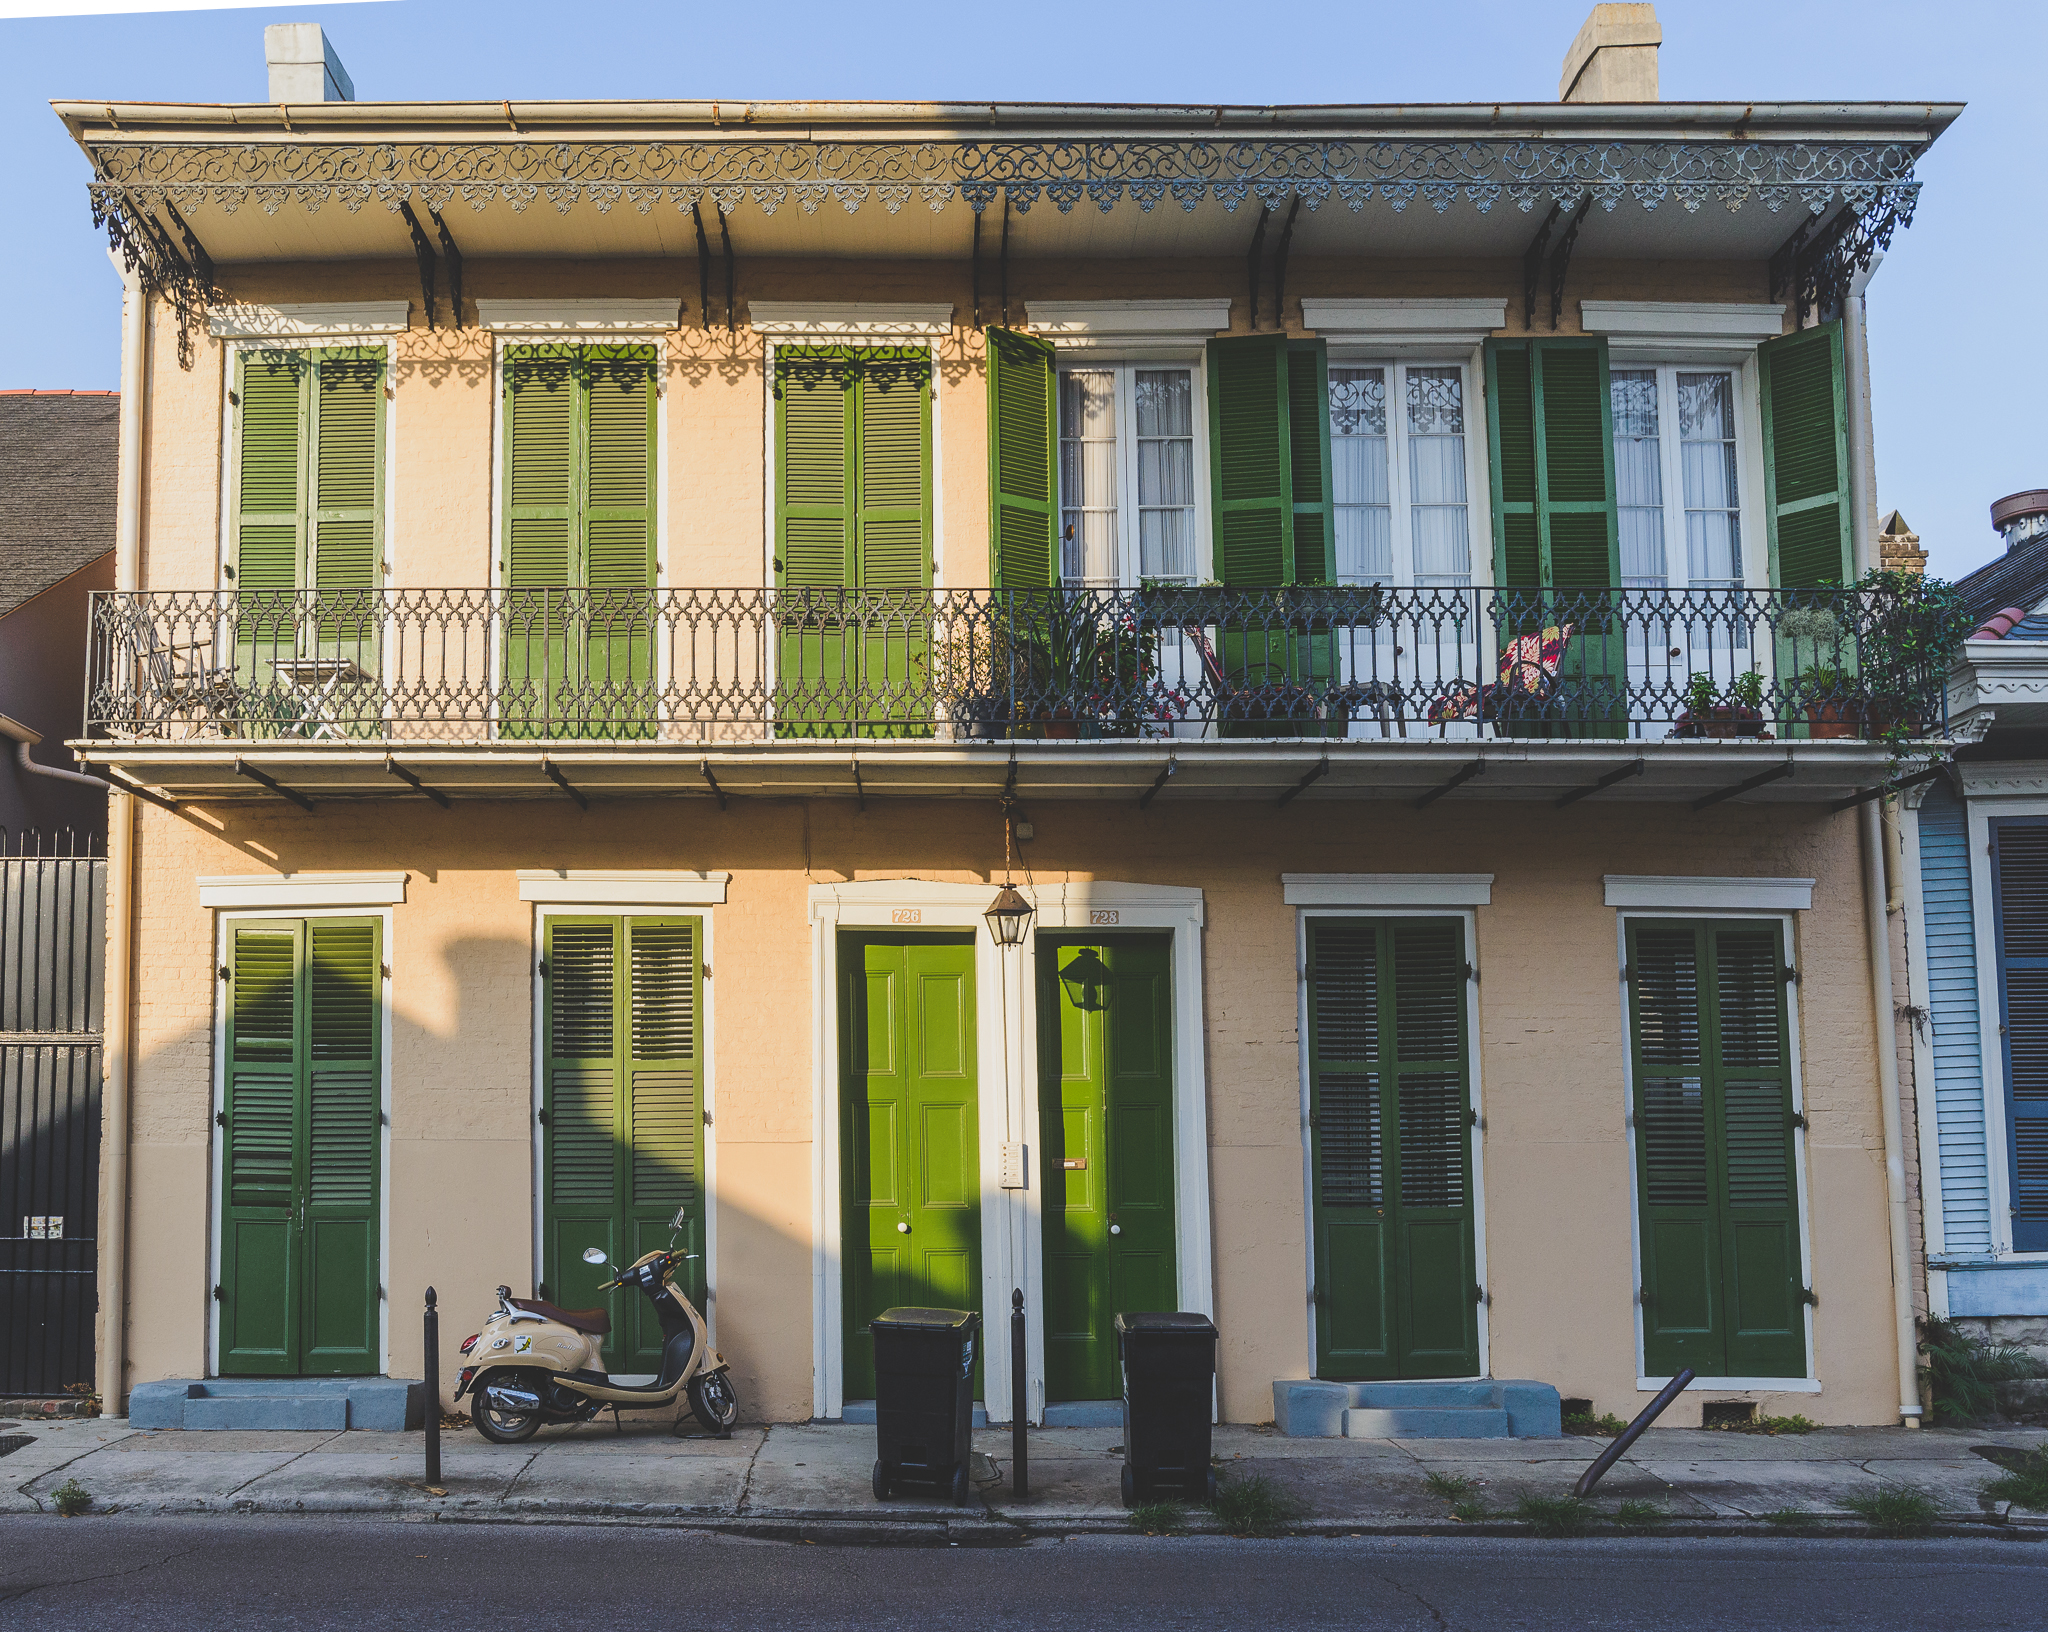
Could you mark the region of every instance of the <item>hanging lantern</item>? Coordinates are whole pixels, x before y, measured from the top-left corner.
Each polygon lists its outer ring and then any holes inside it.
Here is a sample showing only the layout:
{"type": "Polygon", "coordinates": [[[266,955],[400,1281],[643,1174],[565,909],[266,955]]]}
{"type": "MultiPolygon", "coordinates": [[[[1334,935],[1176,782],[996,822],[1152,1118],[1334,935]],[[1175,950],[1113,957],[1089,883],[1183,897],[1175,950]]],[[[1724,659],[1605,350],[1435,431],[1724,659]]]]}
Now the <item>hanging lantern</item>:
{"type": "Polygon", "coordinates": [[[998,944],[1007,947],[1021,945],[1034,910],[1031,904],[1010,884],[1006,882],[984,914],[998,944]]]}
{"type": "Polygon", "coordinates": [[[1075,1009],[1087,1012],[1099,1011],[1106,1008],[1112,972],[1092,948],[1083,948],[1060,970],[1059,977],[1068,1000],[1075,1009]]]}

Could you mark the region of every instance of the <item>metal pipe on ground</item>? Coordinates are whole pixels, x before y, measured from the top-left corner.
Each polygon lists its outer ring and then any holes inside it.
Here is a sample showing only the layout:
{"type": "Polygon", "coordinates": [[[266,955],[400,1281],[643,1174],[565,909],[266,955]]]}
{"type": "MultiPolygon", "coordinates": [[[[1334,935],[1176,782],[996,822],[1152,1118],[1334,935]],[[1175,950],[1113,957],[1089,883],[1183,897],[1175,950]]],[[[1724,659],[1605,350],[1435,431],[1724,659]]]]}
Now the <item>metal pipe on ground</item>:
{"type": "Polygon", "coordinates": [[[1672,1378],[1659,1393],[1582,1475],[1574,1488],[1574,1496],[1586,1498],[1613,1465],[1696,1377],[1693,1368],[1685,1368],[1672,1378]]]}

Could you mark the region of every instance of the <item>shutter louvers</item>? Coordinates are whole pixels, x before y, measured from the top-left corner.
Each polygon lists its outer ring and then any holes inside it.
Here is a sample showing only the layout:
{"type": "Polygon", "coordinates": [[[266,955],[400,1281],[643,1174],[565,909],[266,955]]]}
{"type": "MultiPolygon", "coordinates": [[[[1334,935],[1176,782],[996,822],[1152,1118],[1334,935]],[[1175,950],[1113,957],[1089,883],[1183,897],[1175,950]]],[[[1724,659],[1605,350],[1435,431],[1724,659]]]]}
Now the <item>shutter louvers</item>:
{"type": "Polygon", "coordinates": [[[603,348],[584,362],[587,381],[587,475],[585,493],[587,584],[594,589],[648,589],[654,584],[655,349],[650,346],[603,348]]]}
{"type": "Polygon", "coordinates": [[[381,352],[321,352],[316,358],[315,426],[313,586],[321,591],[370,589],[377,585],[379,573],[379,481],[383,395],[383,357],[381,352]]]}
{"type": "Polygon", "coordinates": [[[303,585],[306,521],[306,497],[302,454],[305,436],[304,378],[309,364],[304,353],[279,351],[244,354],[239,363],[239,468],[236,486],[235,585],[240,611],[238,641],[290,645],[295,625],[295,592],[303,585]]]}
{"type": "Polygon", "coordinates": [[[1403,1065],[1457,1061],[1460,1052],[1463,993],[1463,961],[1460,953],[1461,929],[1454,921],[1400,924],[1393,933],[1398,1061],[1403,1065]]]}
{"type": "Polygon", "coordinates": [[[1708,1201],[1705,1112],[1702,1080],[1693,1078],[1651,1079],[1642,1084],[1638,1129],[1648,1203],[1654,1207],[1704,1207],[1708,1201]]]}
{"type": "Polygon", "coordinates": [[[634,1204],[669,1210],[697,1203],[696,1162],[698,1116],[696,925],[635,919],[629,922],[631,1060],[630,1081],[631,1198],[634,1204]]]}
{"type": "Polygon", "coordinates": [[[1537,514],[1533,378],[1528,344],[1488,341],[1486,349],[1496,580],[1502,588],[1536,588],[1543,583],[1537,514]]]}
{"type": "Polygon", "coordinates": [[[366,920],[312,920],[310,926],[309,1025],[309,1203],[346,1211],[366,1221],[376,1200],[379,1115],[377,988],[380,974],[377,925],[366,920]]]}
{"type": "Polygon", "coordinates": [[[1461,1208],[1464,1204],[1464,1164],[1467,1122],[1464,1089],[1459,1073],[1430,1073],[1404,1072],[1399,1083],[1399,1143],[1400,1201],[1403,1208],[1461,1208]]]}
{"type": "Polygon", "coordinates": [[[507,589],[556,588],[573,585],[577,379],[578,361],[572,347],[533,346],[508,348],[505,365],[505,421],[507,512],[507,551],[503,574],[507,589]]]}
{"type": "Polygon", "coordinates": [[[1313,1044],[1318,1067],[1315,1136],[1317,1181],[1321,1205],[1327,1208],[1377,1208],[1383,1205],[1383,1165],[1378,1071],[1379,1002],[1376,931],[1368,927],[1317,924],[1314,931],[1312,980],[1313,1044]]]}
{"type": "Polygon", "coordinates": [[[616,1070],[615,1064],[617,931],[615,922],[557,921],[548,926],[548,1059],[547,1063],[549,1202],[558,1207],[609,1206],[615,1194],[616,1070]]]}
{"type": "Polygon", "coordinates": [[[1758,348],[1765,448],[1766,503],[1774,586],[1806,589],[1828,583],[1848,584],[1853,578],[1851,516],[1842,325],[1838,321],[1762,343],[1758,348]]]}
{"type": "Polygon", "coordinates": [[[990,423],[991,573],[996,588],[1028,590],[1051,588],[1057,580],[1058,497],[1054,489],[1056,393],[1052,346],[1034,337],[995,327],[986,331],[990,423]]]}
{"type": "Polygon", "coordinates": [[[1293,539],[1293,569],[1290,582],[1298,584],[1330,583],[1334,576],[1334,523],[1333,476],[1329,451],[1329,396],[1326,342],[1318,340],[1291,342],[1287,348],[1288,433],[1293,539]]]}
{"type": "Polygon", "coordinates": [[[2048,823],[2000,820],[1994,827],[1999,966],[2003,1014],[2012,1242],[2015,1252],[2048,1251],[2048,823]]]}
{"type": "Polygon", "coordinates": [[[857,539],[857,585],[864,590],[911,590],[924,588],[930,581],[930,514],[928,478],[929,369],[893,356],[864,370],[859,389],[859,433],[857,539]]]}
{"type": "Polygon", "coordinates": [[[227,1087],[226,1192],[230,1208],[289,1208],[293,1200],[297,1024],[296,937],[290,929],[237,928],[234,937],[229,992],[230,1055],[227,1087]]]}
{"type": "Polygon", "coordinates": [[[1269,588],[1287,583],[1293,521],[1285,387],[1286,355],[1284,338],[1276,335],[1214,339],[1207,345],[1212,451],[1211,461],[1216,565],[1222,583],[1269,588]]]}
{"type": "Polygon", "coordinates": [[[855,582],[853,558],[853,477],[854,385],[850,362],[840,353],[783,351],[777,354],[778,502],[777,565],[781,584],[792,589],[851,587],[855,582]]]}
{"type": "Polygon", "coordinates": [[[1496,539],[1496,569],[1502,587],[1604,588],[1618,583],[1618,522],[1615,499],[1606,342],[1576,338],[1487,341],[1489,435],[1496,539]]]}

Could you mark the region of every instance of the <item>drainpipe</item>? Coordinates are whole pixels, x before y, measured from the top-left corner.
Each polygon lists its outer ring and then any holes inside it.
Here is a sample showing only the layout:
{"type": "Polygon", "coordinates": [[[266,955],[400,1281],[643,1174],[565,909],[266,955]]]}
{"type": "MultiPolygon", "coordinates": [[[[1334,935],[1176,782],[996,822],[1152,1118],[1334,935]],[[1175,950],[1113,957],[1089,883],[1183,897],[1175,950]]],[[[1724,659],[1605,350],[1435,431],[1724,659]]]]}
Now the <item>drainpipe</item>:
{"type": "Polygon", "coordinates": [[[13,740],[17,745],[18,765],[24,773],[93,787],[104,793],[109,791],[110,784],[101,778],[78,772],[42,765],[31,756],[31,748],[43,741],[41,733],[5,715],[0,715],[0,736],[13,740]]]}
{"type": "Polygon", "coordinates": [[[1903,1427],[1920,1427],[1922,1410],[1918,1381],[1917,1338],[1912,1307],[1911,1250],[1905,1174],[1903,1117],[1898,1068],[1883,850],[1885,826],[1875,800],[1860,807],[1865,870],[1865,901],[1882,1115],[1901,1420],[1903,1427]]]}
{"type": "Polygon", "coordinates": [[[1852,509],[1852,548],[1855,577],[1880,565],[1875,541],[1876,499],[1874,432],[1868,343],[1866,289],[1884,258],[1878,253],[1867,269],[1854,275],[1843,303],[1843,340],[1850,492],[1852,509]]]}
{"type": "MultiPolygon", "coordinates": [[[[133,886],[135,798],[115,787],[108,797],[107,934],[103,1031],[104,1090],[99,1222],[98,1289],[101,1315],[96,1384],[104,1412],[125,1416],[127,1298],[126,1281],[129,1196],[133,886]]],[[[132,595],[139,586],[146,353],[150,328],[149,301],[136,274],[116,261],[123,285],[116,562],[116,591],[132,595]]]]}

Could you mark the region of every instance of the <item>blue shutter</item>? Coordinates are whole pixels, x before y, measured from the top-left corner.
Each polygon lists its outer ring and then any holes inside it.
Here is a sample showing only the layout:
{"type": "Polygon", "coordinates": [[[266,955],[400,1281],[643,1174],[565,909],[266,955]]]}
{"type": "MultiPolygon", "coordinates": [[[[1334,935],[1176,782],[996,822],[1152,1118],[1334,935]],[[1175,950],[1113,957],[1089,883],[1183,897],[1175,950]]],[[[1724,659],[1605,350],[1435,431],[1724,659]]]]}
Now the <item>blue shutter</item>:
{"type": "Polygon", "coordinates": [[[1944,1251],[1953,1255],[1987,1254],[1992,1250],[1977,955],[1971,888],[1966,806],[1938,781],[1924,798],[1919,811],[1920,852],[1940,1182],[1944,1251]]]}
{"type": "Polygon", "coordinates": [[[1997,937],[2007,1119],[2007,1148],[2013,1248],[2021,1252],[2048,1251],[2048,821],[2036,819],[1993,822],[1992,843],[1997,902],[1997,937]]]}

